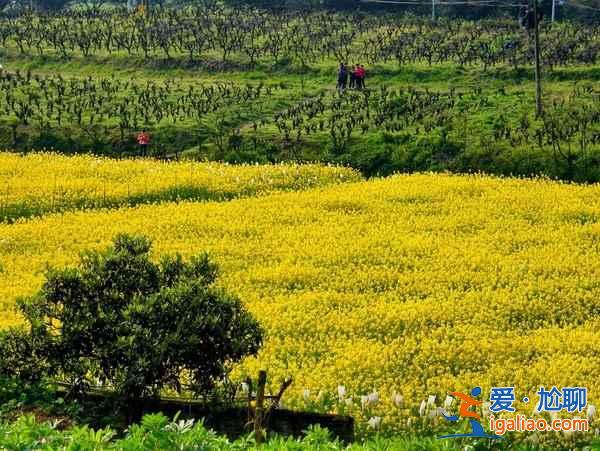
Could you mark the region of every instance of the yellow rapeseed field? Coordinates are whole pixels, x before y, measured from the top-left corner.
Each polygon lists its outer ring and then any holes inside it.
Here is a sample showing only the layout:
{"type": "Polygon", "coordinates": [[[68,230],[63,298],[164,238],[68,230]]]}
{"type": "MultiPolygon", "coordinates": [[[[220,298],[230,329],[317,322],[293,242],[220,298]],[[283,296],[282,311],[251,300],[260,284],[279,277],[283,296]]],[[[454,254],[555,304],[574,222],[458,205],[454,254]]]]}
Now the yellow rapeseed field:
{"type": "MultiPolygon", "coordinates": [[[[380,415],[384,429],[421,428],[426,420],[421,403],[429,398],[429,405],[440,405],[450,391],[481,385],[488,394],[490,386],[516,386],[517,400],[526,395],[533,399],[539,386],[588,386],[591,403],[598,400],[600,382],[600,187],[569,185],[546,181],[424,174],[409,175],[221,203],[174,203],[140,206],[112,211],[93,211],[58,214],[21,223],[0,225],[0,292],[2,325],[18,321],[10,310],[16,297],[39,289],[46,263],[60,266],[74,263],[82,249],[106,247],[118,232],[145,233],[154,240],[154,254],[180,252],[188,256],[205,249],[222,265],[221,284],[239,295],[269,333],[259,357],[246,360],[234,373],[240,377],[266,367],[275,387],[287,374],[295,379],[285,403],[349,411],[363,420],[380,415]],[[344,402],[338,402],[338,386],[343,386],[344,402]]],[[[535,406],[516,403],[528,415],[535,406]]]]}
{"type": "Polygon", "coordinates": [[[182,199],[226,199],[234,197],[286,190],[297,190],[349,181],[356,181],[361,178],[358,172],[349,168],[318,165],[285,164],[277,165],[232,165],[210,162],[163,162],[147,159],[116,160],[94,156],[67,156],[50,153],[31,153],[23,156],[14,153],[0,152],[0,219],[12,220],[53,211],[182,199]]]}

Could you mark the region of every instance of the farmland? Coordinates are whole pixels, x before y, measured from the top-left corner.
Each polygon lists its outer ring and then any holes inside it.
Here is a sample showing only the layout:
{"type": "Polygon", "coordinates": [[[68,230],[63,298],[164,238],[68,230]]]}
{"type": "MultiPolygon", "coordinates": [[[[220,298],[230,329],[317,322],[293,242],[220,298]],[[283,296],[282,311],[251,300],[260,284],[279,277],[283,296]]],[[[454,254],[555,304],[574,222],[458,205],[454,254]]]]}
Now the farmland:
{"type": "Polygon", "coordinates": [[[312,187],[361,179],[357,171],[347,168],[312,165],[231,165],[215,163],[177,162],[170,163],[147,160],[122,160],[118,162],[107,158],[87,156],[67,157],[56,154],[30,154],[23,156],[7,153],[0,153],[0,173],[4,184],[0,198],[0,221],[10,221],[51,212],[88,208],[97,208],[174,200],[224,200],[242,196],[256,195],[276,191],[296,191],[312,187]]]}
{"type": "Polygon", "coordinates": [[[115,156],[136,155],[135,133],[147,127],[153,134],[152,156],[163,158],[183,157],[240,163],[245,162],[318,161],[351,165],[367,176],[391,174],[396,171],[450,170],[457,173],[478,170],[501,175],[544,175],[581,182],[598,182],[598,93],[595,85],[599,27],[566,22],[542,25],[545,115],[537,118],[531,109],[534,93],[531,38],[516,22],[506,19],[475,21],[442,19],[434,24],[420,18],[317,12],[304,15],[292,12],[269,13],[253,8],[232,9],[215,5],[197,9],[158,11],[146,18],[121,11],[76,10],[65,14],[4,17],[2,54],[8,68],[0,76],[0,144],[5,148],[24,151],[52,148],[65,153],[86,152],[115,156]],[[336,69],[340,61],[366,63],[368,70],[367,90],[349,90],[342,97],[334,90],[336,69]]]}
{"type": "Polygon", "coordinates": [[[0,295],[4,325],[17,320],[9,310],[16,296],[32,293],[39,285],[44,265],[70,265],[83,249],[103,247],[119,231],[143,233],[154,239],[156,255],[177,250],[186,255],[206,248],[223,267],[223,284],[242,298],[267,331],[267,340],[257,359],[249,359],[236,372],[254,374],[259,367],[266,367],[275,380],[292,374],[295,379],[294,395],[287,401],[300,407],[304,402],[303,389],[311,389],[308,404],[325,409],[349,409],[338,405],[336,387],[343,384],[355,401],[350,410],[356,416],[380,414],[389,430],[419,427],[419,405],[431,395],[436,395],[438,404],[445,398],[446,388],[511,384],[528,393],[549,380],[554,384],[587,384],[594,394],[599,368],[597,356],[598,264],[598,188],[561,184],[543,180],[526,181],[472,176],[414,175],[310,190],[302,193],[277,194],[259,198],[197,204],[191,202],[50,215],[15,225],[1,225],[0,259],[4,268],[0,295]],[[366,411],[360,409],[360,396],[378,391],[380,403],[366,411]],[[394,391],[405,398],[401,408],[392,403],[394,391]]]}
{"type": "MultiPolygon", "coordinates": [[[[516,412],[549,419],[563,414],[538,413],[522,397],[534,398],[540,387],[587,387],[588,407],[576,415],[590,419],[592,434],[512,434],[509,441],[556,449],[593,443],[600,386],[600,252],[600,92],[599,88],[600,26],[567,20],[541,22],[542,112],[535,112],[534,49],[532,34],[510,16],[472,20],[354,12],[270,10],[205,2],[200,6],[127,10],[123,7],[74,6],[60,11],[0,12],[0,328],[23,325],[27,315],[18,314],[18,301],[40,292],[49,269],[75,265],[86,251],[106,249],[119,234],[143,235],[152,241],[151,259],[157,264],[178,253],[189,260],[205,250],[220,270],[216,287],[238,298],[264,331],[259,351],[232,366],[231,380],[237,388],[264,368],[269,374],[267,393],[274,393],[286,377],[294,379],[281,403],[293,409],[354,416],[358,438],[371,438],[380,432],[400,449],[415,449],[410,437],[447,450],[434,436],[457,429],[439,411],[456,412],[459,405],[447,394],[480,386],[487,395],[493,387],[514,387],[516,412]],[[366,65],[366,88],[336,90],[339,62],[366,65]],[[150,132],[151,142],[147,148],[138,141],[141,130],[150,132]]],[[[17,437],[28,420],[0,427],[17,437]]],[[[489,397],[476,409],[487,421],[489,397]]],[[[172,395],[182,387],[174,383],[161,393],[172,395]]]]}

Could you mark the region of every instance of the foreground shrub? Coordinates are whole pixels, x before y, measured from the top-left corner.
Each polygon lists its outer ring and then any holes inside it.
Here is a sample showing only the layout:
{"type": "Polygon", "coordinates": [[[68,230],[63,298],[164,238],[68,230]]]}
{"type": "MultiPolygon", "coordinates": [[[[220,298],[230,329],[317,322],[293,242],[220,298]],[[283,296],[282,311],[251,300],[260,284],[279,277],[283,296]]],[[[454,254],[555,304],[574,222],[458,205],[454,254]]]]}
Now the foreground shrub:
{"type": "MultiPolygon", "coordinates": [[[[236,451],[249,450],[274,451],[351,451],[462,450],[520,450],[549,449],[541,446],[498,442],[493,443],[488,440],[449,441],[439,440],[434,437],[396,436],[391,437],[377,436],[363,442],[347,445],[333,438],[327,430],[317,426],[310,427],[303,438],[296,439],[277,436],[273,436],[265,444],[257,445],[250,436],[232,441],[206,428],[201,421],[174,419],[170,420],[161,414],[145,415],[140,423],[129,428],[123,438],[117,438],[116,432],[109,428],[95,430],[86,426],[60,431],[61,424],[57,421],[37,422],[33,416],[23,416],[13,423],[5,424],[0,423],[0,448],[5,449],[52,450],[58,449],[73,450],[113,450],[134,451],[206,450],[236,451]]],[[[583,449],[600,449],[595,441],[583,449]]]]}
{"type": "Polygon", "coordinates": [[[196,393],[206,393],[212,389],[215,381],[224,377],[230,364],[258,351],[262,338],[261,328],[236,298],[214,286],[218,269],[204,253],[186,262],[179,255],[163,257],[158,265],[150,260],[151,243],[146,237],[119,235],[114,241],[114,246],[103,252],[85,252],[78,267],[48,270],[44,284],[39,294],[18,300],[18,307],[30,327],[20,331],[13,329],[0,338],[1,351],[4,355],[21,349],[20,359],[15,360],[12,367],[0,367],[5,374],[30,379],[38,378],[40,366],[50,375],[62,377],[77,386],[93,381],[106,384],[127,399],[138,399],[144,396],[157,395],[165,386],[181,391],[184,377],[188,387],[196,393]]]}
{"type": "Polygon", "coordinates": [[[0,376],[17,378],[24,381],[35,382],[40,381],[49,369],[47,361],[44,357],[47,351],[46,346],[47,342],[44,338],[33,332],[29,333],[24,329],[19,327],[12,327],[7,330],[0,332],[0,376]]]}

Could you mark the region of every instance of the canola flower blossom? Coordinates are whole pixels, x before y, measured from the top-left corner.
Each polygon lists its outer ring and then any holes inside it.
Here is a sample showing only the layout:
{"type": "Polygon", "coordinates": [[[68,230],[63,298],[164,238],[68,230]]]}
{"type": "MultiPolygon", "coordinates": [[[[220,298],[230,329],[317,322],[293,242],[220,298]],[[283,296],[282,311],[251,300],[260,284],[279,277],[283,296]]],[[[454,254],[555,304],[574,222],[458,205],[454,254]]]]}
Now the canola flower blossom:
{"type": "Polygon", "coordinates": [[[320,186],[360,180],[359,172],[350,168],[314,164],[234,165],[211,162],[200,163],[191,161],[165,162],[149,159],[129,159],[117,160],[89,155],[67,156],[51,153],[30,153],[23,155],[0,151],[0,220],[13,220],[49,212],[88,208],[108,207],[174,200],[190,199],[197,200],[222,200],[277,191],[295,191],[320,186]]]}
{"type": "MultiPolygon", "coordinates": [[[[12,309],[17,296],[30,294],[39,289],[46,264],[61,266],[73,264],[82,250],[107,247],[116,233],[144,233],[154,240],[154,256],[176,252],[189,256],[206,249],[221,266],[220,284],[240,297],[266,330],[266,342],[257,357],[247,358],[232,373],[239,381],[265,367],[273,390],[289,375],[295,382],[286,392],[285,403],[292,408],[304,405],[303,390],[309,390],[311,403],[321,402],[325,410],[350,412],[366,430],[370,418],[381,417],[381,431],[444,427],[437,404],[449,406],[448,393],[480,386],[485,394],[493,386],[515,386],[517,411],[530,413],[531,405],[522,405],[521,396],[535,397],[536,386],[586,386],[591,403],[597,406],[600,387],[600,251],[600,186],[580,186],[541,180],[502,179],[489,177],[422,174],[394,177],[223,202],[146,204],[112,211],[94,210],[55,214],[13,224],[0,224],[0,324],[7,325],[19,323],[12,309]],[[377,393],[377,404],[369,403],[369,394],[377,393]]],[[[595,406],[583,414],[595,416],[595,406]]]]}

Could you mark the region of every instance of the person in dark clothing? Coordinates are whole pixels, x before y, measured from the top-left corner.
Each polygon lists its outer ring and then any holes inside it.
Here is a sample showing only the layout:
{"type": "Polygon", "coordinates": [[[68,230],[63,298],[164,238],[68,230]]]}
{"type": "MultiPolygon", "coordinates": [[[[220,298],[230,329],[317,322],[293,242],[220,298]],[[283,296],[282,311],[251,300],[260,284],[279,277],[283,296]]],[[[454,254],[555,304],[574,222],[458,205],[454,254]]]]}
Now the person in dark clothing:
{"type": "Polygon", "coordinates": [[[348,80],[348,71],[346,66],[344,63],[340,63],[340,66],[338,72],[338,79],[337,88],[340,93],[342,93],[346,88],[348,80]]]}
{"type": "Polygon", "coordinates": [[[349,78],[350,79],[349,84],[349,88],[352,89],[353,89],[357,87],[357,73],[358,65],[355,65],[353,69],[350,71],[349,78]]]}

